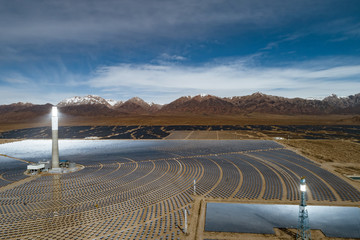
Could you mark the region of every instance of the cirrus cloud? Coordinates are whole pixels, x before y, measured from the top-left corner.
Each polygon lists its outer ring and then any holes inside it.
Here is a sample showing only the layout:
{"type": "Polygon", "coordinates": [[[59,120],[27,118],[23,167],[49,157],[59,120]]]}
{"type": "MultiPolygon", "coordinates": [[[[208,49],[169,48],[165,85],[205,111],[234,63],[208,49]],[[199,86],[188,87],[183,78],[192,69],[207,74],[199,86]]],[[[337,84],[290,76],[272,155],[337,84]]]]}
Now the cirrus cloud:
{"type": "Polygon", "coordinates": [[[122,89],[132,89],[135,95],[141,96],[145,91],[153,92],[155,91],[163,94],[172,93],[179,95],[183,95],[194,94],[204,92],[221,96],[231,96],[251,93],[257,91],[285,96],[312,97],[324,97],[330,94],[335,93],[339,95],[348,95],[353,94],[355,89],[360,89],[360,65],[331,66],[331,67],[322,66],[318,64],[314,68],[309,67],[305,68],[293,66],[279,67],[249,67],[240,60],[213,65],[209,63],[201,66],[186,66],[179,64],[162,65],[150,64],[121,64],[113,66],[106,66],[98,68],[87,84],[91,87],[115,94],[122,89]],[[141,91],[136,92],[136,89],[141,89],[141,91]]]}

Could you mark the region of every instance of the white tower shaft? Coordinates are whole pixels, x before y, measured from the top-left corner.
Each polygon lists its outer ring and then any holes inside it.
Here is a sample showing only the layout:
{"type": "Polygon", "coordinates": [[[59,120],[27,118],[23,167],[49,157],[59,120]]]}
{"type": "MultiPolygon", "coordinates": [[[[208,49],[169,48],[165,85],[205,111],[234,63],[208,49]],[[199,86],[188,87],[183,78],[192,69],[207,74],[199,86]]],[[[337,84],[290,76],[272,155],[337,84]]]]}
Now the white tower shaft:
{"type": "Polygon", "coordinates": [[[58,120],[57,107],[53,107],[52,110],[52,169],[59,169],[59,157],[58,140],[58,120]]]}

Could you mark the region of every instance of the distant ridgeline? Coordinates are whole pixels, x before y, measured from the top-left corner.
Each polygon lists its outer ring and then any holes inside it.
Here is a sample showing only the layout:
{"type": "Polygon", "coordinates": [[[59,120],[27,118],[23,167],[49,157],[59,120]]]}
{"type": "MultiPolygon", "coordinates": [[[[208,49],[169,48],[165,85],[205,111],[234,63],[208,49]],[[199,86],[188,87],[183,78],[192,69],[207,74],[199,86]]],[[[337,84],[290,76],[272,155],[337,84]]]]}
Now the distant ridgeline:
{"type": "MultiPolygon", "coordinates": [[[[330,126],[308,125],[274,125],[270,126],[266,125],[246,125],[242,126],[236,125],[219,125],[215,126],[201,125],[197,125],[191,126],[187,125],[179,126],[85,126],[59,127],[59,138],[68,139],[163,139],[167,137],[175,131],[219,131],[219,133],[230,130],[233,135],[249,132],[259,132],[263,136],[274,138],[309,139],[350,139],[360,141],[360,126],[338,125],[330,126]]],[[[0,133],[0,138],[5,139],[51,139],[51,131],[50,127],[38,127],[36,128],[30,128],[14,130],[0,133]]]]}
{"type": "MultiPolygon", "coordinates": [[[[137,115],[147,114],[164,115],[201,114],[224,115],[258,113],[262,113],[286,115],[309,115],[340,114],[355,115],[360,114],[360,93],[346,97],[340,98],[335,95],[327,97],[322,100],[295,98],[288,98],[268,95],[260,93],[256,93],[246,96],[222,98],[210,95],[202,95],[181,97],[167,104],[162,105],[153,103],[148,103],[137,97],[132,98],[124,102],[122,101],[107,100],[98,96],[90,95],[82,97],[75,97],[63,100],[57,104],[61,113],[71,116],[88,116],[97,117],[101,116],[112,117],[124,116],[124,114],[137,115]]],[[[29,103],[22,103],[20,102],[8,105],[0,105],[0,122],[14,122],[14,120],[19,120],[35,118],[49,114],[52,104],[46,104],[40,105],[29,103]]],[[[360,121],[357,117],[355,120],[360,121]]]]}

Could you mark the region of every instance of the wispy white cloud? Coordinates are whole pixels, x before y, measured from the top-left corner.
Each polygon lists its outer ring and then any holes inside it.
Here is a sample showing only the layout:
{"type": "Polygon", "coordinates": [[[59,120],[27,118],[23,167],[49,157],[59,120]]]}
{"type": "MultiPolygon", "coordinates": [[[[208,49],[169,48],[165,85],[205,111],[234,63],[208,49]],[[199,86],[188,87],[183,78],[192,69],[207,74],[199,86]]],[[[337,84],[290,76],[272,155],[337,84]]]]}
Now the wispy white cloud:
{"type": "Polygon", "coordinates": [[[186,57],[177,55],[170,55],[166,53],[162,53],[164,54],[161,54],[159,58],[164,60],[177,61],[182,61],[186,60],[186,57]]]}
{"type": "Polygon", "coordinates": [[[302,32],[296,32],[298,33],[290,34],[285,36],[281,36],[279,37],[280,39],[276,41],[268,43],[264,48],[260,49],[261,50],[270,50],[274,48],[276,48],[282,43],[286,42],[293,41],[306,35],[306,33],[302,32]]]}
{"type": "Polygon", "coordinates": [[[234,95],[249,94],[256,91],[260,91],[272,94],[278,94],[291,97],[325,97],[332,93],[335,93],[342,96],[354,94],[355,89],[360,89],[360,65],[352,65],[327,67],[319,64],[314,67],[296,67],[296,65],[284,67],[250,67],[240,61],[234,61],[225,63],[218,65],[206,64],[202,66],[184,66],[180,64],[166,65],[132,64],[120,64],[116,66],[112,66],[102,67],[98,69],[88,83],[91,87],[116,93],[120,89],[132,89],[136,95],[141,95],[141,92],[136,92],[136,89],[146,89],[151,92],[155,91],[164,94],[172,92],[182,95],[205,92],[220,95],[230,96],[234,95]]]}
{"type": "Polygon", "coordinates": [[[255,66],[242,59],[227,61],[218,61],[196,66],[185,66],[181,62],[170,64],[123,64],[100,67],[86,80],[84,75],[79,80],[71,73],[61,75],[63,81],[56,83],[42,78],[39,85],[39,79],[45,76],[39,76],[35,81],[20,75],[12,79],[8,78],[8,85],[0,87],[0,104],[7,104],[20,101],[24,102],[43,103],[49,102],[55,104],[68,97],[91,94],[95,94],[107,98],[117,100],[126,100],[137,95],[148,102],[167,103],[179,97],[204,93],[225,97],[247,95],[258,91],[274,95],[289,97],[322,98],[334,93],[340,96],[347,96],[359,92],[360,86],[360,64],[349,64],[343,65],[335,64],[335,60],[304,62],[281,67],[269,67],[255,66]]]}
{"type": "Polygon", "coordinates": [[[187,58],[183,56],[174,54],[162,53],[150,62],[151,64],[164,65],[170,65],[176,63],[183,62],[187,60],[187,58]]]}
{"type": "Polygon", "coordinates": [[[355,89],[360,89],[360,65],[352,65],[327,67],[320,64],[314,65],[317,67],[309,67],[305,68],[305,63],[299,66],[303,67],[290,66],[284,67],[249,67],[239,61],[225,63],[218,65],[207,64],[202,66],[164,65],[132,64],[122,64],[115,66],[102,67],[98,69],[92,78],[88,82],[91,87],[116,93],[120,89],[132,89],[133,94],[142,95],[144,88],[151,92],[156,91],[168,95],[167,92],[174,92],[178,95],[187,95],[197,93],[205,92],[217,95],[229,96],[245,94],[249,94],[256,91],[261,91],[266,93],[291,97],[325,97],[332,93],[335,93],[342,96],[354,94],[355,89]],[[142,91],[136,92],[136,89],[142,89],[142,91]]]}
{"type": "Polygon", "coordinates": [[[9,76],[4,77],[3,80],[5,82],[9,84],[26,84],[30,82],[31,80],[18,73],[14,73],[9,76]]]}

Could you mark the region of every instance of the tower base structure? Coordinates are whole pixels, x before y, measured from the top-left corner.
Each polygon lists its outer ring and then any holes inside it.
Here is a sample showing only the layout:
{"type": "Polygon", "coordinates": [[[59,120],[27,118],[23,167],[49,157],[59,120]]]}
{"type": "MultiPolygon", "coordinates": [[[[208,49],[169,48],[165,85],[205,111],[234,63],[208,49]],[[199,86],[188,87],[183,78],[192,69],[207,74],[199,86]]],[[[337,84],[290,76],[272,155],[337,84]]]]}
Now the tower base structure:
{"type": "Polygon", "coordinates": [[[300,191],[301,193],[300,198],[301,196],[300,202],[299,209],[298,226],[296,239],[303,240],[310,240],[311,238],[310,228],[309,223],[309,219],[308,212],[306,206],[306,186],[305,177],[302,177],[300,181],[300,191]]]}
{"type": "Polygon", "coordinates": [[[63,173],[63,172],[62,168],[51,168],[51,170],[50,168],[48,172],[51,173],[59,174],[63,173]]]}
{"type": "Polygon", "coordinates": [[[301,240],[310,240],[311,238],[311,236],[309,222],[308,212],[305,206],[300,206],[299,211],[298,226],[296,239],[301,240]]]}

